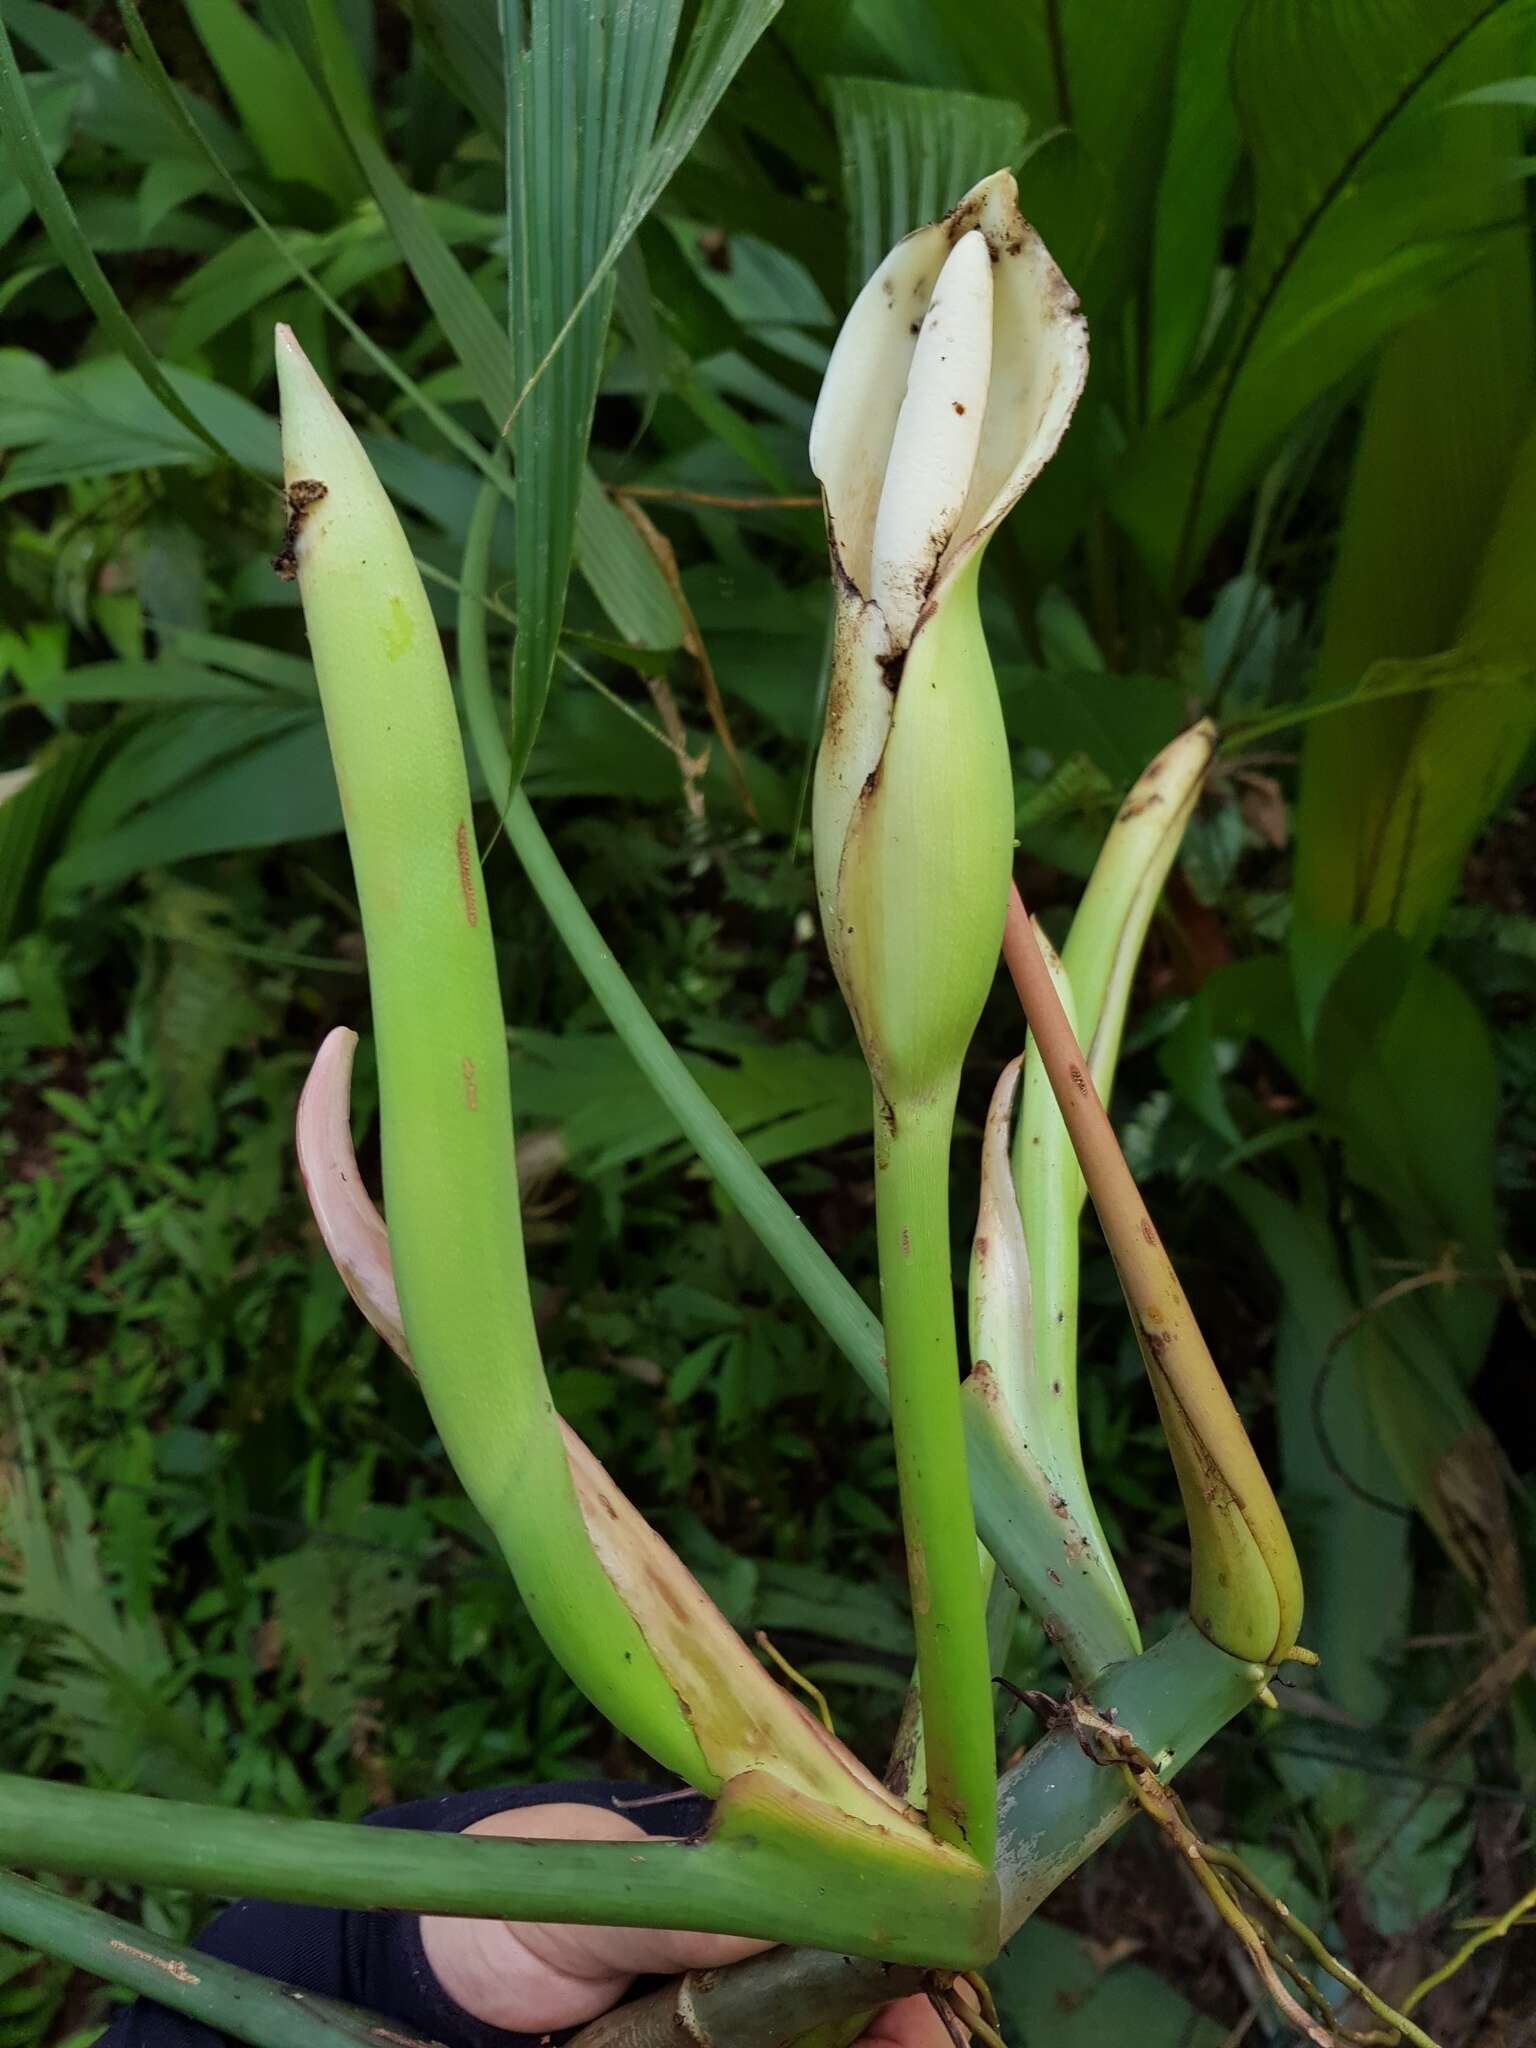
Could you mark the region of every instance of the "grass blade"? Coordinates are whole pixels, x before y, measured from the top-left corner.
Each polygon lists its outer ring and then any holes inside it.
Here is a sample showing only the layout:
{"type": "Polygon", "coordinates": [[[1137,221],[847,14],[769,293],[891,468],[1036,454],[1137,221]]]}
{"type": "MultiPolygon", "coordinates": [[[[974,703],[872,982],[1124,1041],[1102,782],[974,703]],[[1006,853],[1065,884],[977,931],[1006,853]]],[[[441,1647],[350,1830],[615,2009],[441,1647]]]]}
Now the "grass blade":
{"type": "MultiPolygon", "coordinates": [[[[4,21],[0,17],[0,127],[9,159],[28,191],[48,239],[108,337],[133,366],[160,403],[222,461],[229,460],[227,453],[178,395],[125,310],[83,232],[72,205],[51,162],[4,21]]],[[[172,98],[183,121],[187,118],[172,90],[172,98]]]]}
{"type": "Polygon", "coordinates": [[[1253,235],[1244,266],[1248,309],[1201,432],[1173,563],[1172,586],[1179,589],[1196,565],[1199,540],[1207,528],[1206,498],[1215,456],[1233,394],[1282,291],[1303,255],[1389,128],[1428,93],[1469,38],[1499,11],[1500,0],[1390,0],[1386,5],[1347,0],[1327,9],[1313,9],[1302,0],[1262,0],[1245,12],[1233,49],[1233,89],[1254,164],[1256,207],[1253,235]]]}
{"type": "Polygon", "coordinates": [[[665,115],[662,98],[681,0],[569,9],[534,0],[525,48],[517,9],[502,1],[507,78],[508,223],[511,250],[510,327],[520,387],[507,419],[523,511],[516,534],[519,631],[513,657],[511,769],[515,788],[531,751],[551,678],[572,557],[580,484],[620,255],[693,143],[735,72],[781,0],[715,0],[702,10],[665,115]]]}

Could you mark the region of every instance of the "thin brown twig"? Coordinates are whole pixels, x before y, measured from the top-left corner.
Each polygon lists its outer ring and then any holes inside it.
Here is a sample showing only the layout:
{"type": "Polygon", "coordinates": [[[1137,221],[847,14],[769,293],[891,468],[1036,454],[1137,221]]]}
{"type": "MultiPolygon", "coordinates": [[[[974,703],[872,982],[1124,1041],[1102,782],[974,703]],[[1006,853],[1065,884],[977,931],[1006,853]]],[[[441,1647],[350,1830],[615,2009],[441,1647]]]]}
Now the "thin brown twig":
{"type": "Polygon", "coordinates": [[[788,510],[819,509],[821,502],[819,495],[739,495],[705,492],[678,487],[629,485],[612,487],[615,498],[699,506],[723,510],[788,510]]]}
{"type": "Polygon", "coordinates": [[[701,780],[708,767],[708,748],[696,756],[688,754],[687,731],[669,684],[662,675],[647,675],[643,679],[660,718],[663,729],[672,745],[679,766],[684,804],[690,820],[695,826],[702,826],[705,818],[705,806],[701,780]]]}
{"type": "Polygon", "coordinates": [[[1337,2048],[1342,2039],[1361,2047],[1382,2040],[1380,2035],[1360,2035],[1315,2021],[1282,1981],[1281,1970],[1301,1981],[1309,1998],[1323,2002],[1265,1929],[1253,1923],[1224,1872],[1231,1871],[1268,1907],[1281,1924],[1295,1932],[1322,1965],[1360,1995],[1369,2008],[1417,2048],[1437,2048],[1436,2042],[1403,2013],[1388,2006],[1334,1959],[1315,1934],[1263,1886],[1231,1852],[1206,1846],[1174,1792],[1162,1783],[1155,1764],[1130,1735],[1086,1701],[1070,1695],[1061,1710],[1072,1719],[1081,1746],[1100,1763],[1119,1767],[1137,1802],[1174,1845],[1222,1921],[1238,1941],[1269,1995],[1292,2026],[1317,2048],[1337,2048]]]}
{"type": "Polygon", "coordinates": [[[1232,1851],[1208,1845],[1205,1852],[1209,1862],[1234,1876],[1276,1921],[1288,1929],[1321,1967],[1353,1993],[1376,2016],[1398,2032],[1405,2033],[1410,2041],[1421,2042],[1428,2039],[1406,2019],[1405,2012],[1392,2007],[1332,1954],[1320,1937],[1232,1851]]]}
{"type": "Polygon", "coordinates": [[[709,653],[683,585],[675,553],[666,536],[653,523],[632,495],[616,498],[620,509],[651,555],[674,601],[682,627],[682,646],[695,664],[708,717],[725,753],[740,803],[749,817],[756,821],[757,813],[709,653]]]}
{"type": "Polygon", "coordinates": [[[1473,1677],[1469,1684],[1444,1704],[1414,1738],[1413,1753],[1417,1756],[1434,1757],[1450,1735],[1463,1736],[1475,1718],[1479,1731],[1503,1704],[1505,1696],[1536,1661],[1536,1626],[1532,1626],[1508,1645],[1473,1677]]]}

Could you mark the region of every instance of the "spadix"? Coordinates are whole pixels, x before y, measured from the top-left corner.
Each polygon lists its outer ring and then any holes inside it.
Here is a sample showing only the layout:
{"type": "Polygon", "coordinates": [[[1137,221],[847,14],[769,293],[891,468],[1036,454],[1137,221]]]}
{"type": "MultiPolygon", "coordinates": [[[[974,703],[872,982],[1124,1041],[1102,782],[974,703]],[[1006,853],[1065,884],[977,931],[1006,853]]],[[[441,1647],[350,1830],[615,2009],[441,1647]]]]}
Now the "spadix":
{"type": "Polygon", "coordinates": [[[922,322],[889,455],[873,533],[870,594],[883,613],[892,654],[907,646],[970,492],[979,449],[992,360],[992,263],[986,239],[974,228],[962,236],[947,259],[922,322]]]}

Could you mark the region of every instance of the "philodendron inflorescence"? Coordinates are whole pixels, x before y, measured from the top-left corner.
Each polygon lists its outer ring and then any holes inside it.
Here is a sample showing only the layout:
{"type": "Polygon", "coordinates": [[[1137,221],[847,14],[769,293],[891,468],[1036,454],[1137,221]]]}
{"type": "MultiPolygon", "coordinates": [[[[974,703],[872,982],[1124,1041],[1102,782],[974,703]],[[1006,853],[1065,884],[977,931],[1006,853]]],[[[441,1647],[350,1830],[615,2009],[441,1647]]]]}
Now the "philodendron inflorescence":
{"type": "Polygon", "coordinates": [[[986,541],[1059,444],[1087,373],[1086,331],[1070,288],[1018,210],[1014,180],[1003,170],[976,186],[948,217],[903,239],[861,291],[836,342],[813,423],[810,456],[824,496],[836,605],[834,659],[812,811],[817,885],[828,948],[874,1083],[877,1215],[887,1356],[925,1722],[930,1824],[946,1838],[990,1854],[994,1764],[983,1588],[966,1488],[949,1255],[949,1146],[962,1061],[996,968],[1011,873],[1014,808],[1007,738],[978,608],[978,576],[986,541]]]}
{"type": "MultiPolygon", "coordinates": [[[[318,1059],[299,1120],[300,1158],[326,1243],[365,1314],[416,1370],[447,1450],[493,1531],[553,1652],[618,1728],[717,1801],[718,1840],[772,1838],[820,1868],[841,1858],[914,1917],[947,1900],[931,1953],[982,1954],[996,1934],[994,1723],[983,1602],[992,1567],[975,1543],[949,1257],[949,1145],[961,1063],[998,961],[1010,889],[1013,807],[1007,743],[977,606],[977,574],[986,540],[1061,439],[1086,372],[1086,338],[1071,292],[1017,209],[1012,177],[1000,172],[895,249],[857,300],[834,350],[813,429],[812,459],[825,491],[837,613],[836,660],[815,794],[817,881],[831,954],[871,1070],[885,1343],[919,1655],[926,1814],[905,1806],[774,1682],[551,1408],[522,1257],[504,1030],[455,705],[425,596],[398,521],[353,434],[285,329],[278,341],[291,538],[359,886],[374,999],[388,1230],[361,1190],[346,1128],[350,1035],[335,1034],[318,1059]]],[[[1133,1656],[1140,1640],[1088,1492],[1061,1346],[1075,1346],[1075,1227],[1084,1187],[1033,1041],[999,1096],[989,1128],[973,1281],[971,1405],[984,1411],[1003,1470],[1043,1536],[1014,1584],[1048,1612],[1086,1600],[1097,1640],[1133,1656]],[[1031,1300],[1054,1306],[1050,1345],[1032,1335],[1031,1300]],[[1025,1105],[1010,1167],[1011,1100],[1021,1072],[1025,1105]]],[[[1133,959],[1211,753],[1207,726],[1166,750],[1112,832],[1077,935],[1076,1007],[1106,1086],[1121,1033],[1133,959]]]]}
{"type": "MultiPolygon", "coordinates": [[[[825,494],[836,606],[835,663],[815,790],[816,877],[828,944],[871,1073],[883,1330],[735,1141],[617,971],[514,788],[489,687],[484,597],[493,498],[471,524],[459,617],[461,678],[475,744],[519,856],[594,989],[682,1125],[830,1334],[892,1409],[918,1654],[919,1705],[893,1791],[773,1679],[551,1406],[523,1251],[504,1021],[455,698],[430,608],[404,533],[356,437],[286,329],[277,334],[290,529],[282,560],[300,586],[365,927],[377,1054],[387,1227],[359,1180],[347,1120],[352,1033],[327,1039],[300,1104],[299,1158],[324,1240],[363,1314],[416,1372],[447,1454],[492,1531],[553,1654],[614,1726],[716,1803],[698,1841],[648,1846],[362,1841],[356,1831],[0,1779],[0,1854],[44,1868],[332,1903],[749,1932],[868,1959],[783,1957],[800,2012],[832,2020],[880,2001],[892,1961],[945,1971],[979,1963],[1131,1810],[1125,1778],[1083,1749],[1069,1714],[997,1783],[988,1617],[1004,1642],[1020,1597],[1057,1643],[1094,1726],[1116,1730],[1153,1775],[1169,1775],[1256,1692],[1293,1647],[1301,1594],[1288,1535],[1104,1118],[1138,950],[1212,754],[1213,730],[1197,724],[1149,764],[1110,833],[1060,960],[1045,958],[1011,889],[1013,809],[1008,746],[980,620],[976,581],[986,540],[1059,443],[1086,373],[1086,336],[1073,297],[998,173],[894,250],[856,301],[830,360],[810,451],[825,494]],[[1096,1205],[1154,1382],[1192,1527],[1191,1618],[1146,1654],[1096,1513],[1076,1429],[1077,1227],[1085,1189],[1096,1205]],[[949,1251],[950,1140],[960,1069],[1003,948],[1026,1001],[1031,1039],[1000,1082],[987,1123],[971,1278],[969,1371],[962,1382],[949,1251]],[[973,1487],[992,1555],[977,1549],[973,1487]]],[[[282,2029],[194,1975],[176,2002],[271,2048],[298,2048],[282,2029]]],[[[0,1924],[35,1929],[49,1897],[0,1881],[0,1924]]],[[[60,1952],[108,1955],[124,1945],[75,1912],[60,1952]]]]}

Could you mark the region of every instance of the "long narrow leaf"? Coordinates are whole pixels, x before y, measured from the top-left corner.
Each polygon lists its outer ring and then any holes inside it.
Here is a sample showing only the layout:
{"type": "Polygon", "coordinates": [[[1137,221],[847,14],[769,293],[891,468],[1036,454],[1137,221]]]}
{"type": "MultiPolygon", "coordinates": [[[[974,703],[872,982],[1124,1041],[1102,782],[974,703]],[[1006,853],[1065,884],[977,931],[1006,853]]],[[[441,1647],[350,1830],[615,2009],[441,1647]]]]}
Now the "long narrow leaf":
{"type": "MultiPolygon", "coordinates": [[[[1337,0],[1323,8],[1305,0],[1253,0],[1243,13],[1233,47],[1232,78],[1238,119],[1252,159],[1255,207],[1232,342],[1204,392],[1142,439],[1117,494],[1117,510],[1160,575],[1176,590],[1194,573],[1213,532],[1284,427],[1321,393],[1355,371],[1381,341],[1480,255],[1478,239],[1468,236],[1434,159],[1404,143],[1408,121],[1429,116],[1456,88],[1479,85],[1495,65],[1496,45],[1478,32],[1498,16],[1528,22],[1532,0],[1337,0]]],[[[1481,181],[1482,222],[1490,234],[1519,214],[1515,193],[1500,200],[1500,178],[1517,174],[1509,167],[1481,181]]]]}
{"type": "MultiPolygon", "coordinates": [[[[353,152],[401,254],[493,426],[498,428],[513,410],[516,393],[511,349],[498,321],[418,195],[407,186],[351,103],[346,84],[327,71],[320,78],[328,111],[353,152]]],[[[576,562],[618,632],[636,645],[671,647],[681,643],[684,619],[653,561],[606,498],[590,469],[584,469],[580,484],[573,543],[576,562]]],[[[305,0],[319,50],[329,43],[327,0],[305,0]]],[[[497,467],[498,489],[511,495],[504,469],[497,467]]]]}
{"type": "MultiPolygon", "coordinates": [[[[181,399],[123,307],[83,232],[74,209],[51,162],[4,21],[0,17],[0,125],[5,151],[27,190],[51,244],[109,338],[136,369],[159,402],[222,461],[228,459],[225,451],[181,399]]],[[[187,118],[176,99],[178,113],[187,118]]]]}
{"type": "Polygon", "coordinates": [[[419,408],[446,442],[510,495],[509,488],[487,451],[442,408],[367,333],[324,286],[309,265],[256,206],[210,142],[188,118],[158,52],[147,31],[136,0],[116,0],[131,47],[153,89],[202,152],[221,183],[292,270],[374,365],[411,404],[419,408]]]}
{"type": "Polygon", "coordinates": [[[548,0],[533,0],[525,47],[519,7],[501,0],[507,71],[510,324],[519,389],[508,419],[522,509],[517,530],[518,635],[513,659],[511,749],[514,788],[531,752],[549,688],[572,558],[580,485],[619,257],[693,143],[744,57],[776,11],[781,0],[707,0],[689,43],[670,104],[662,115],[662,97],[681,0],[563,8],[548,0]]]}

